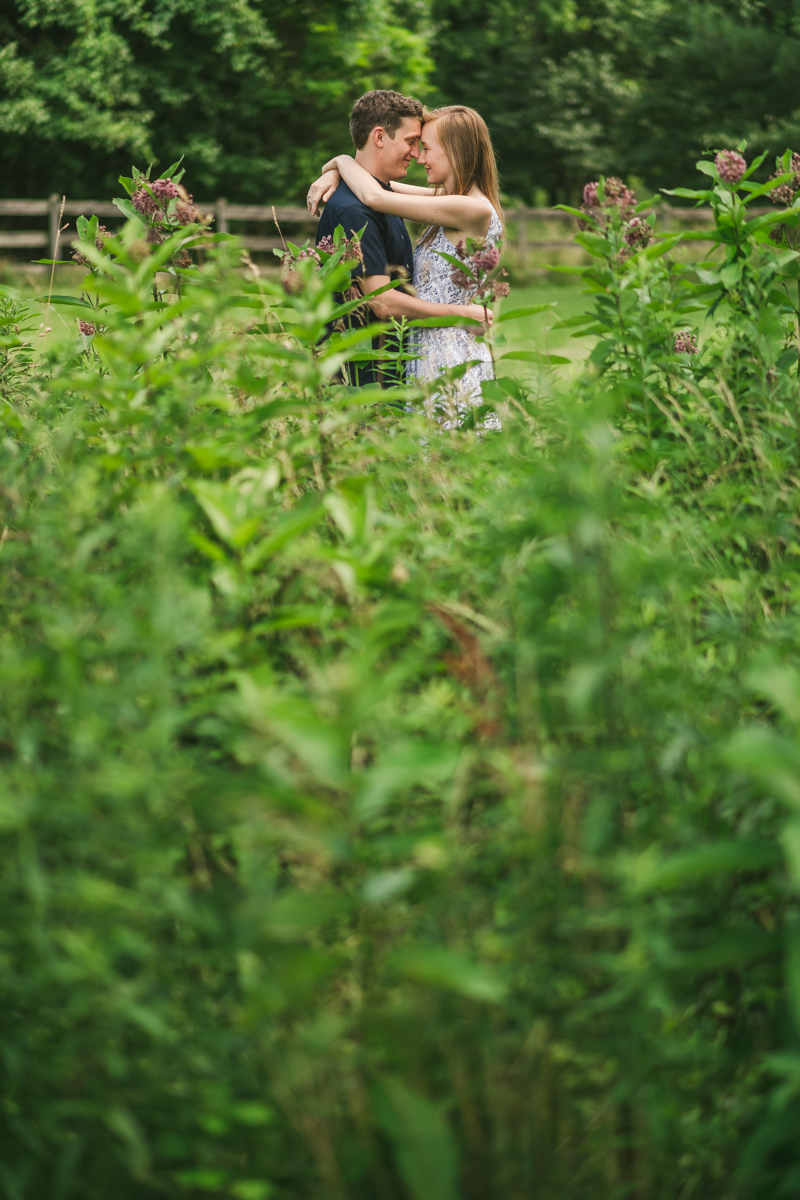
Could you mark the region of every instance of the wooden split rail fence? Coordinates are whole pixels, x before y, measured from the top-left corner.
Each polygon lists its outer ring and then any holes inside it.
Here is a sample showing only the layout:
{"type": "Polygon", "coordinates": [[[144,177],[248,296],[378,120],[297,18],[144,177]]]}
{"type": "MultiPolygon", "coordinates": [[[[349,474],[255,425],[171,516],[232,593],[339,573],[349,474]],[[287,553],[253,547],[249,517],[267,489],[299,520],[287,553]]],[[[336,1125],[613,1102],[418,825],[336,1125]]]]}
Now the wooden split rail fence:
{"type": "MultiPolygon", "coordinates": [[[[41,249],[54,259],[62,197],[53,194],[48,200],[0,200],[0,219],[8,217],[47,217],[47,230],[0,229],[0,249],[41,249]]],[[[506,212],[512,233],[508,241],[523,262],[532,250],[566,248],[570,245],[569,237],[543,239],[530,237],[530,226],[545,222],[574,228],[576,218],[549,208],[517,208],[506,212]]],[[[198,203],[201,212],[213,212],[216,232],[230,232],[230,223],[265,224],[274,229],[273,206],[229,204],[225,198],[212,203],[198,203]]],[[[64,231],[63,240],[68,245],[74,238],[74,218],[81,215],[121,219],[120,211],[112,203],[83,200],[67,200],[62,214],[71,228],[64,231]]],[[[711,221],[710,209],[679,209],[664,204],[655,208],[662,231],[689,223],[703,225],[711,221]]],[[[315,222],[304,208],[276,204],[275,214],[281,227],[306,226],[302,234],[303,240],[312,233],[315,222]]],[[[276,229],[274,234],[262,235],[246,232],[241,236],[245,247],[252,251],[268,251],[281,245],[276,229]]]]}

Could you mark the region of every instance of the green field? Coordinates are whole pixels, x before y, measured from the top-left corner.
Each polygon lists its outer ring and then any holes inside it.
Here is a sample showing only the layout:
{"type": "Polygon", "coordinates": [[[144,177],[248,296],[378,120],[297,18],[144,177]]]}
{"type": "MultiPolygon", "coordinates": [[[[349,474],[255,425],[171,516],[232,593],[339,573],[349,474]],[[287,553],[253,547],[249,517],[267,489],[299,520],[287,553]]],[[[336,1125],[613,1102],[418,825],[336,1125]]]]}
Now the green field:
{"type": "MultiPolygon", "coordinates": [[[[553,353],[570,358],[576,366],[584,360],[589,344],[587,339],[572,339],[570,330],[562,327],[560,323],[587,310],[591,305],[591,297],[583,292],[579,284],[571,282],[565,284],[543,283],[525,287],[512,287],[510,297],[503,302],[506,310],[544,304],[550,304],[552,308],[541,313],[509,323],[503,332],[508,339],[507,350],[534,349],[544,354],[553,353]]],[[[531,373],[531,368],[520,362],[501,368],[500,374],[513,374],[519,378],[531,373]]]]}

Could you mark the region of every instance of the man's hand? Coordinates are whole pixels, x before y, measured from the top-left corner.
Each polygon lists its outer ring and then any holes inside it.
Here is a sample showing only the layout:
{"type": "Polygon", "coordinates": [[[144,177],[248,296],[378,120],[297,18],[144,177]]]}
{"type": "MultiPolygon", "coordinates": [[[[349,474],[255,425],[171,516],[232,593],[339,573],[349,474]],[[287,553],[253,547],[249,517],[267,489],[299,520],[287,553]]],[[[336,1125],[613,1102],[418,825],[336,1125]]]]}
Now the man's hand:
{"type": "Polygon", "coordinates": [[[321,176],[310,186],[307,198],[307,206],[312,215],[317,215],[319,203],[326,203],[337,189],[341,180],[339,172],[335,169],[325,170],[321,176]]]}

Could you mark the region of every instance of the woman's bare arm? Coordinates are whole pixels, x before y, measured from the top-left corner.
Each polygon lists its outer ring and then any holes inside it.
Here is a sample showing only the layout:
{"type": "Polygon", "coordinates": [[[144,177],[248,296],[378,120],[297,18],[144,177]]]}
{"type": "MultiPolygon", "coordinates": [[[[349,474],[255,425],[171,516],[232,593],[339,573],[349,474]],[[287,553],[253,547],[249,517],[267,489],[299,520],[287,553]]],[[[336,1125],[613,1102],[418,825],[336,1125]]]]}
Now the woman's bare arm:
{"type": "MultiPolygon", "coordinates": [[[[425,301],[394,288],[366,301],[380,320],[405,318],[410,320],[431,317],[452,319],[454,326],[466,318],[483,322],[484,310],[476,305],[425,301]]],[[[389,276],[372,275],[358,280],[365,294],[387,286],[391,281],[389,276]]],[[[492,310],[487,310],[488,324],[491,325],[494,318],[492,310]]],[[[472,332],[479,333],[480,329],[476,328],[472,332]]]]}
{"type": "MultiPolygon", "coordinates": [[[[323,171],[321,176],[310,185],[307,197],[307,205],[312,215],[316,215],[320,203],[327,203],[337,188],[341,178],[338,169],[334,167],[323,171]]],[[[436,194],[436,188],[416,186],[393,180],[391,186],[394,192],[425,197],[429,197],[436,194]]]]}
{"type": "Polygon", "coordinates": [[[438,225],[464,230],[474,236],[486,236],[491,214],[485,203],[472,196],[447,196],[428,193],[422,195],[385,189],[362,167],[351,156],[342,155],[326,164],[325,169],[336,167],[347,184],[363,203],[375,211],[390,213],[415,222],[438,225]]]}
{"type": "Polygon", "coordinates": [[[398,193],[428,197],[432,196],[436,194],[436,189],[431,187],[413,185],[398,181],[391,181],[391,189],[398,193]]]}

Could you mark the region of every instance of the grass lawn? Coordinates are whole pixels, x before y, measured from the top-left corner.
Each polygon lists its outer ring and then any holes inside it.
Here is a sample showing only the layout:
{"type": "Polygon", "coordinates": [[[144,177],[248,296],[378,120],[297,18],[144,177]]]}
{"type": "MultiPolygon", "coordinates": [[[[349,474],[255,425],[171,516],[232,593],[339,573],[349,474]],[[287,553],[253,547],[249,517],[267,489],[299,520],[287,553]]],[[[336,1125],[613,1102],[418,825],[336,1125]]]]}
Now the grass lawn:
{"type": "MultiPolygon", "coordinates": [[[[502,303],[506,311],[535,305],[548,304],[554,306],[538,314],[510,322],[502,328],[508,344],[502,350],[536,350],[544,354],[554,353],[570,359],[574,367],[562,367],[559,373],[571,374],[581,366],[593,343],[591,338],[574,339],[570,336],[573,331],[559,327],[559,322],[586,311],[591,307],[592,295],[583,295],[579,280],[563,283],[546,282],[524,287],[512,286],[510,297],[502,303]]],[[[499,368],[500,375],[512,375],[522,380],[540,372],[538,366],[515,361],[499,368]]]]}

